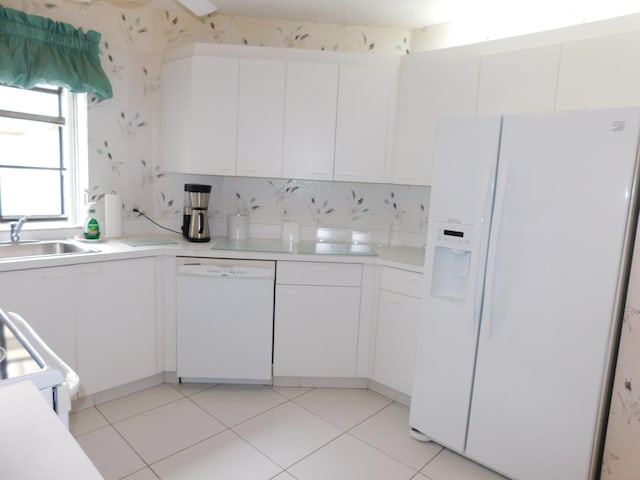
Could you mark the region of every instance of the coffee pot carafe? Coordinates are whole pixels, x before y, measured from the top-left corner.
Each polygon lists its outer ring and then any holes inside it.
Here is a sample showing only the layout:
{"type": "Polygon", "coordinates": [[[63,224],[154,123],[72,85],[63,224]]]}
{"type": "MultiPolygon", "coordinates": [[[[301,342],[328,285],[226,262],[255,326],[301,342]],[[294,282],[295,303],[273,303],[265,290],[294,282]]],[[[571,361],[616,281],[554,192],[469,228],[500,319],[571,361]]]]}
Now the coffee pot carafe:
{"type": "Polygon", "coordinates": [[[193,184],[185,184],[184,188],[185,194],[185,202],[183,214],[183,221],[182,232],[184,237],[191,242],[208,242],[210,239],[210,233],[208,219],[208,207],[211,189],[211,185],[193,184]]]}

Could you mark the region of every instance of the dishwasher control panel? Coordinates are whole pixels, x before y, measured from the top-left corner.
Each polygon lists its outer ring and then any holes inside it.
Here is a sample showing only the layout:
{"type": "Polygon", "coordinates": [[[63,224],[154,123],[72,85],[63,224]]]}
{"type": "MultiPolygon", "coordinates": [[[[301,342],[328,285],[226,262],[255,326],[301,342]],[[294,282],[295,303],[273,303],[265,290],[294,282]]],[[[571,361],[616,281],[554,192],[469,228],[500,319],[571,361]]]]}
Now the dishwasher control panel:
{"type": "Polygon", "coordinates": [[[275,269],[273,261],[245,261],[221,259],[198,259],[183,257],[179,257],[177,265],[177,271],[178,275],[204,276],[222,278],[275,278],[275,269]]]}

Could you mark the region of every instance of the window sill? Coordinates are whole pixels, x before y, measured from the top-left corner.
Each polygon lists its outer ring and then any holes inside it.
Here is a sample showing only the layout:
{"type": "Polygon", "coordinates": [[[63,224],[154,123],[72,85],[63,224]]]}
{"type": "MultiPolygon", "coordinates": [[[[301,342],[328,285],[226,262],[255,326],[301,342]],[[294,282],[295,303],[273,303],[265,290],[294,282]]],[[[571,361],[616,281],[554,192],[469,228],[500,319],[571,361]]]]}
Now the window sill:
{"type": "MultiPolygon", "coordinates": [[[[55,240],[71,238],[79,233],[83,226],[64,222],[39,222],[30,224],[27,222],[23,227],[21,234],[21,240],[55,240]]],[[[10,228],[9,223],[0,224],[0,241],[9,240],[10,232],[10,228]]]]}

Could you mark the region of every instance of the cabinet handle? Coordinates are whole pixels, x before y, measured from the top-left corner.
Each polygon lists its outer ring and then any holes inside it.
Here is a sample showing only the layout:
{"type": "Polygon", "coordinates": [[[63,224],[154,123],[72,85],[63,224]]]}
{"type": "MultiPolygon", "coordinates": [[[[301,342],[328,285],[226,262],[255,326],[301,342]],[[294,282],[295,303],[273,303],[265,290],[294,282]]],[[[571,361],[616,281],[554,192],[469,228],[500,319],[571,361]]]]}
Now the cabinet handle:
{"type": "Polygon", "coordinates": [[[347,178],[353,178],[357,176],[357,174],[355,173],[346,173],[342,172],[344,173],[338,173],[337,176],[347,178]]]}
{"type": "Polygon", "coordinates": [[[329,271],[330,270],[326,267],[315,267],[311,270],[314,272],[320,272],[324,273],[329,271]]]}
{"type": "Polygon", "coordinates": [[[103,269],[101,268],[96,268],[94,269],[84,269],[80,271],[81,275],[92,275],[99,274],[103,272],[103,269]]]}
{"type": "Polygon", "coordinates": [[[398,299],[388,298],[384,298],[384,302],[385,301],[392,304],[405,304],[406,302],[402,300],[398,299]]]}
{"type": "Polygon", "coordinates": [[[310,173],[314,176],[328,177],[328,173],[326,172],[313,171],[310,173]]]}
{"type": "Polygon", "coordinates": [[[42,274],[41,273],[40,278],[44,280],[59,280],[64,278],[66,274],[62,273],[56,273],[54,274],[42,274]]]}
{"type": "Polygon", "coordinates": [[[399,176],[397,177],[396,177],[398,181],[411,181],[415,180],[415,177],[413,176],[399,176]]]}
{"type": "Polygon", "coordinates": [[[414,277],[411,277],[407,276],[409,277],[404,277],[403,280],[404,281],[408,283],[417,283],[418,281],[418,279],[414,277]]]}

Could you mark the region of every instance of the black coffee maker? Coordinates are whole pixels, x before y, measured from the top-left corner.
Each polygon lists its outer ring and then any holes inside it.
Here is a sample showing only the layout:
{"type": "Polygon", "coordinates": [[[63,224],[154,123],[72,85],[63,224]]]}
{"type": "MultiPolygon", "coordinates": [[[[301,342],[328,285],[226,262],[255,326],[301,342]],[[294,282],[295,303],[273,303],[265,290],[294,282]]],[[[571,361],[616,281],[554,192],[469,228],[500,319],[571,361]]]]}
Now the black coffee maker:
{"type": "Polygon", "coordinates": [[[182,231],[183,235],[188,241],[195,242],[208,242],[210,239],[210,232],[208,220],[208,206],[211,189],[211,185],[193,184],[185,184],[184,188],[185,194],[185,201],[183,213],[183,220],[182,231]]]}

